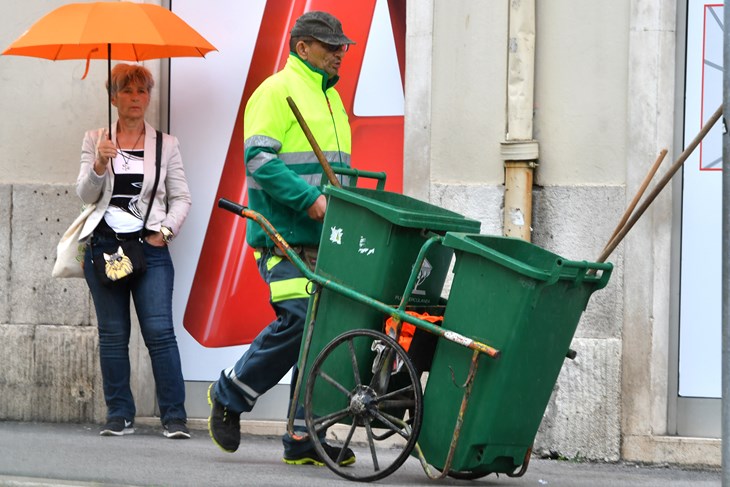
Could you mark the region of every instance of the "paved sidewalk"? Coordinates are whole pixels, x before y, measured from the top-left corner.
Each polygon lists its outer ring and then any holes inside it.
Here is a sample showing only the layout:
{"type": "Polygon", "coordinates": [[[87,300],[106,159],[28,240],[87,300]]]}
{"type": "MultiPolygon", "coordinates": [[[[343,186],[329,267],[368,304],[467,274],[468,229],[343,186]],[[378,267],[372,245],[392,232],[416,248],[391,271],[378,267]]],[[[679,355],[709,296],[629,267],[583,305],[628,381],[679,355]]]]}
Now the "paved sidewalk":
{"type": "MultiPolygon", "coordinates": [[[[191,421],[193,437],[189,440],[170,440],[163,437],[161,428],[156,421],[138,421],[136,434],[122,437],[99,437],[97,425],[0,422],[0,486],[29,487],[72,486],[222,486],[313,486],[358,485],[339,477],[325,467],[289,466],[281,461],[282,445],[279,437],[244,435],[239,451],[228,455],[214,446],[204,429],[205,421],[191,421]]],[[[447,479],[430,481],[416,459],[410,457],[403,466],[390,476],[371,485],[404,486],[420,485],[487,486],[520,487],[524,486],[597,487],[707,487],[721,485],[721,470],[694,470],[666,467],[587,463],[533,459],[526,474],[522,478],[497,477],[493,475],[474,481],[447,479]]]]}

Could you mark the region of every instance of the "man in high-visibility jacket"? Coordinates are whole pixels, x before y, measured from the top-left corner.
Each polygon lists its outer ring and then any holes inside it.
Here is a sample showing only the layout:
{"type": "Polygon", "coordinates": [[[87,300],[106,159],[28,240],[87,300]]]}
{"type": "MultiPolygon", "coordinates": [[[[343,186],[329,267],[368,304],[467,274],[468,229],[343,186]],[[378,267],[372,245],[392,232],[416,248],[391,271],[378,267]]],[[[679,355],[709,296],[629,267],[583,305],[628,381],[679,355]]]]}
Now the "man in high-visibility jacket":
{"type": "MultiPolygon", "coordinates": [[[[266,217],[290,245],[300,250],[300,254],[310,267],[315,263],[327,200],[319,188],[324,181],[323,169],[288,104],[287,96],[293,99],[331,166],[350,167],[351,135],[348,117],[335,86],[342,60],[352,40],[344,35],[340,21],[326,12],[307,12],[297,20],[290,34],[290,55],[284,68],[264,81],[249,98],[244,113],[244,141],[249,207],[266,217]]],[[[222,371],[219,379],[209,387],[208,395],[211,411],[208,424],[211,438],[224,451],[235,452],[240,442],[240,414],[251,410],[259,396],[274,386],[297,363],[308,303],[307,280],[298,269],[281,254],[257,223],[249,220],[246,233],[247,242],[254,248],[259,271],[270,288],[270,301],[277,318],[262,331],[234,366],[222,371]]],[[[309,440],[298,440],[286,434],[283,439],[285,462],[291,464],[325,464],[309,440]]],[[[328,455],[342,465],[354,463],[354,453],[322,443],[328,455]]],[[[295,431],[305,431],[301,411],[295,421],[295,431]]]]}

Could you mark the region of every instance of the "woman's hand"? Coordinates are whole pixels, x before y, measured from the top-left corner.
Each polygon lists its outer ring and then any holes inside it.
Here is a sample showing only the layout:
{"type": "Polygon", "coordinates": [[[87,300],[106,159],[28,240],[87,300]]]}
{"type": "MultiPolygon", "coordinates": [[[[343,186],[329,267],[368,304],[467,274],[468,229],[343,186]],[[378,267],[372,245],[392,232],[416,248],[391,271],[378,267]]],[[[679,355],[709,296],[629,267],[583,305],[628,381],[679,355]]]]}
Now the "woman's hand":
{"type": "Polygon", "coordinates": [[[163,238],[163,234],[160,232],[156,232],[146,236],[145,239],[150,245],[157,247],[163,247],[167,245],[163,238]]]}
{"type": "Polygon", "coordinates": [[[96,159],[93,168],[97,175],[101,176],[106,172],[108,164],[117,154],[116,148],[109,137],[107,128],[99,131],[99,134],[96,145],[96,159]]]}

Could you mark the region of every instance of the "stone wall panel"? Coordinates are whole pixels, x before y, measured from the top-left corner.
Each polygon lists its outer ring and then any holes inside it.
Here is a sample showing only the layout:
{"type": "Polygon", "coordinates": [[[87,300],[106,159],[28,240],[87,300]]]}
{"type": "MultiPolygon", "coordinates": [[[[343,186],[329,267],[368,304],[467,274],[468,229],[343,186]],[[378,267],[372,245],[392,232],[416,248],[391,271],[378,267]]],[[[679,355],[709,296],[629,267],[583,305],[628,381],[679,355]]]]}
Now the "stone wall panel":
{"type": "Polygon", "coordinates": [[[11,267],[10,251],[11,237],[12,193],[12,185],[4,184],[0,184],[0,324],[9,322],[10,271],[11,267]]]}
{"type": "Polygon", "coordinates": [[[90,327],[84,328],[61,326],[38,326],[34,338],[35,361],[34,381],[32,391],[32,415],[34,420],[43,421],[78,422],[93,422],[103,420],[103,393],[100,376],[96,330],[90,327]]]}
{"type": "MultiPolygon", "coordinates": [[[[620,220],[625,208],[624,188],[615,186],[591,186],[546,187],[534,192],[533,215],[533,243],[567,259],[594,261],[598,258],[620,220]]],[[[576,332],[576,337],[597,338],[620,338],[623,319],[623,246],[619,245],[607,260],[615,265],[607,287],[595,293],[590,300],[576,332]]]]}
{"type": "MultiPolygon", "coordinates": [[[[565,456],[598,459],[618,460],[620,449],[620,388],[622,305],[622,255],[620,247],[610,258],[616,265],[607,287],[592,296],[578,326],[572,346],[578,353],[576,361],[566,360],[536,439],[536,449],[541,450],[554,450],[565,456]]],[[[558,187],[535,187],[533,191],[533,243],[570,260],[596,260],[623,213],[624,191],[622,187],[613,186],[558,187]]],[[[434,204],[482,221],[481,233],[501,235],[502,188],[459,184],[439,184],[433,186],[431,193],[434,204]]]]}
{"type": "Polygon", "coordinates": [[[0,361],[4,370],[0,374],[0,420],[14,420],[27,421],[33,419],[32,411],[33,397],[31,383],[32,385],[35,371],[34,350],[34,342],[35,326],[2,324],[0,328],[0,361]]]}
{"type": "Polygon", "coordinates": [[[11,257],[12,265],[10,275],[11,285],[9,291],[10,312],[8,322],[30,324],[89,325],[92,321],[91,300],[85,281],[81,278],[56,279],[50,276],[55,260],[56,246],[61,236],[78,214],[82,205],[71,185],[15,185],[12,196],[11,257]]]}
{"type": "Polygon", "coordinates": [[[620,375],[621,341],[613,339],[575,339],[573,346],[578,353],[575,360],[566,360],[562,369],[535,440],[535,451],[538,455],[547,452],[571,459],[585,459],[611,461],[618,461],[620,457],[621,432],[620,427],[620,375]]]}

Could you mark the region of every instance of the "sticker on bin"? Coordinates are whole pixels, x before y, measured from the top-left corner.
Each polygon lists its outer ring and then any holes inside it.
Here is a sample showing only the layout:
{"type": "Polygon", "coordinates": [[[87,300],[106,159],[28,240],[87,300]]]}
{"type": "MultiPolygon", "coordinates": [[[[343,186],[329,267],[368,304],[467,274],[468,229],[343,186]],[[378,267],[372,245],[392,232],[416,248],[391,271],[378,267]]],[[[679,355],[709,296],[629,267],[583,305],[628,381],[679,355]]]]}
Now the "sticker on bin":
{"type": "Polygon", "coordinates": [[[425,281],[430,275],[433,269],[432,264],[426,259],[424,259],[418,274],[417,278],[412,294],[417,295],[425,295],[426,291],[418,288],[419,286],[425,282],[425,281]]]}
{"type": "Polygon", "coordinates": [[[468,348],[473,342],[473,340],[467,337],[452,331],[447,331],[444,333],[444,337],[448,340],[462,345],[468,348]]]}
{"type": "Polygon", "coordinates": [[[330,241],[335,244],[340,245],[342,244],[343,228],[331,227],[330,241]]]}
{"type": "Polygon", "coordinates": [[[367,255],[371,255],[375,253],[375,248],[368,248],[367,245],[367,241],[365,237],[361,235],[360,239],[358,252],[361,254],[367,255]]]}

